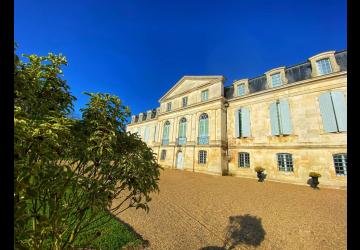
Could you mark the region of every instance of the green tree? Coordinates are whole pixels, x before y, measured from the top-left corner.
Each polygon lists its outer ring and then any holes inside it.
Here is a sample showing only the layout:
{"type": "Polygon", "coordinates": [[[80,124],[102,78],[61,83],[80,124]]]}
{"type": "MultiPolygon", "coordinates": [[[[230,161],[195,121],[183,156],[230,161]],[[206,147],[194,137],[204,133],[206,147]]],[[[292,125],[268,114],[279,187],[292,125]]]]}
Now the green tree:
{"type": "Polygon", "coordinates": [[[14,92],[15,97],[14,116],[14,162],[15,168],[14,217],[15,249],[63,249],[71,247],[78,235],[91,229],[93,223],[102,219],[97,216],[101,210],[109,210],[114,214],[118,214],[131,207],[149,210],[150,193],[158,191],[159,167],[152,151],[135,135],[125,131],[126,120],[130,114],[129,108],[124,106],[118,97],[107,94],[85,93],[90,96],[90,101],[83,110],[83,119],[72,119],[68,117],[72,110],[75,97],[71,95],[68,85],[62,77],[61,67],[66,65],[66,59],[61,55],[38,56],[34,55],[24,56],[28,62],[23,61],[15,54],[14,92]]]}

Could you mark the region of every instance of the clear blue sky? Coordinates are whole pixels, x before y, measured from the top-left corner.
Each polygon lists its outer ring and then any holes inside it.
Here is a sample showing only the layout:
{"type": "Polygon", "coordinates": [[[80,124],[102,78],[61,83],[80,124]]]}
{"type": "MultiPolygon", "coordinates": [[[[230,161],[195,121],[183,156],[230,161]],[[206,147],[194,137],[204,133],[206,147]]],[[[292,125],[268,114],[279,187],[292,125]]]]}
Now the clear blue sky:
{"type": "Polygon", "coordinates": [[[64,54],[68,60],[68,66],[64,68],[65,78],[78,100],[75,104],[76,112],[87,102],[87,97],[81,91],[110,93],[119,96],[134,114],[158,107],[158,99],[164,94],[184,75],[224,75],[227,79],[225,85],[229,85],[236,79],[257,77],[273,67],[288,66],[306,61],[308,57],[327,50],[342,50],[347,48],[346,18],[346,0],[309,0],[293,1],[289,0],[271,1],[248,0],[228,1],[195,1],[119,0],[115,1],[85,0],[60,0],[15,0],[15,40],[19,45],[19,53],[35,53],[41,55],[51,52],[64,54]]]}

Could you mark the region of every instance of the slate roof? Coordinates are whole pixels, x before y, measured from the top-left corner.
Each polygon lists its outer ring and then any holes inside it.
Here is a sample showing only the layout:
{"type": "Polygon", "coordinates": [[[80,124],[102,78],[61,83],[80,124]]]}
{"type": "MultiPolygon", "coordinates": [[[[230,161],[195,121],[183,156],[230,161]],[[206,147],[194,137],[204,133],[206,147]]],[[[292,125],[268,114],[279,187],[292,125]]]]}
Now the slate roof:
{"type": "MultiPolygon", "coordinates": [[[[308,61],[303,63],[288,67],[285,68],[285,75],[288,80],[288,84],[293,83],[311,78],[311,74],[312,70],[310,61],[308,61]]],[[[264,90],[266,89],[266,75],[261,76],[249,79],[248,83],[249,85],[249,92],[252,93],[264,90]]],[[[335,58],[337,62],[340,67],[340,71],[347,71],[347,50],[342,50],[344,51],[335,52],[335,58]]],[[[224,87],[224,92],[225,98],[229,99],[234,98],[234,89],[233,85],[224,87]]]]}

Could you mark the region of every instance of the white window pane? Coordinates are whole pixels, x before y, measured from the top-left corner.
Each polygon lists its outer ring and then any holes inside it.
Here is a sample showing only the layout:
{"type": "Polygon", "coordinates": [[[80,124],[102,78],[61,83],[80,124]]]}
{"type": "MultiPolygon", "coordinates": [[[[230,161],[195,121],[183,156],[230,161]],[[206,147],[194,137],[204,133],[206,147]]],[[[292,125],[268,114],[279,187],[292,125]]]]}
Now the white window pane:
{"type": "Polygon", "coordinates": [[[243,84],[241,84],[237,86],[237,95],[240,96],[245,95],[245,85],[243,84]]]}
{"type": "Polygon", "coordinates": [[[323,59],[316,62],[318,71],[319,73],[319,75],[323,75],[331,73],[332,71],[330,60],[327,58],[325,59],[323,59]]]}
{"type": "Polygon", "coordinates": [[[276,74],[271,75],[271,83],[272,87],[277,87],[282,85],[281,78],[281,77],[280,73],[276,73],[276,74]]]}

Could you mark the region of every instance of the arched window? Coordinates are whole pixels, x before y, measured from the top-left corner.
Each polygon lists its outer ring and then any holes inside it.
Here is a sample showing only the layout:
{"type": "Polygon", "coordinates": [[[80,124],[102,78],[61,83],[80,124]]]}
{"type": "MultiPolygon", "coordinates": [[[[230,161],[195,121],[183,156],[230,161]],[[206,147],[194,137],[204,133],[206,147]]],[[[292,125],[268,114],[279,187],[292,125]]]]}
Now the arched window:
{"type": "Polygon", "coordinates": [[[179,123],[179,129],[177,143],[178,145],[182,145],[186,144],[186,130],[187,122],[186,118],[182,117],[179,123]]]}
{"type": "Polygon", "coordinates": [[[209,143],[208,132],[208,115],[206,113],[202,113],[204,114],[200,115],[199,124],[199,131],[198,144],[207,144],[209,143]]]}
{"type": "Polygon", "coordinates": [[[187,122],[186,118],[182,118],[179,123],[179,138],[186,138],[186,128],[187,122]]]}
{"type": "Polygon", "coordinates": [[[165,145],[169,144],[169,138],[170,126],[170,122],[168,121],[166,121],[164,125],[163,134],[163,140],[162,144],[165,145]]]}

